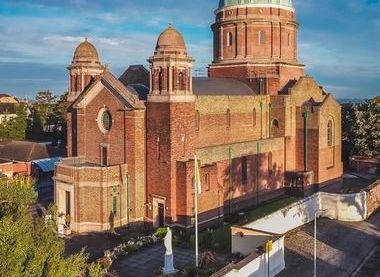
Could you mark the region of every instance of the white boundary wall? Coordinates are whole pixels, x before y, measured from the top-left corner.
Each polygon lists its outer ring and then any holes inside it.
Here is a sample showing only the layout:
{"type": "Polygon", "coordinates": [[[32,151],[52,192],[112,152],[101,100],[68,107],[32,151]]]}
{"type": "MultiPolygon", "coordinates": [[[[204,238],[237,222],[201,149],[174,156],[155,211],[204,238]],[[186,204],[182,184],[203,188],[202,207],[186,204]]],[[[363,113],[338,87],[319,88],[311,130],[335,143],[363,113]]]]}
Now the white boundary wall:
{"type": "MultiPolygon", "coordinates": [[[[268,277],[268,255],[265,253],[238,269],[233,269],[223,276],[227,277],[268,277]]],[[[270,250],[269,261],[269,277],[275,276],[281,272],[285,267],[284,250],[284,236],[273,242],[273,247],[271,252],[270,250]]]]}
{"type": "Polygon", "coordinates": [[[355,194],[333,194],[320,192],[290,205],[263,218],[245,225],[244,227],[272,233],[284,234],[291,230],[301,226],[314,220],[315,213],[321,211],[319,215],[325,217],[336,220],[345,221],[363,221],[367,217],[366,198],[366,192],[362,192],[355,194]]]}
{"type": "MultiPolygon", "coordinates": [[[[335,220],[344,221],[364,221],[367,217],[366,192],[362,192],[354,194],[335,194],[320,192],[290,205],[263,218],[243,226],[246,228],[277,234],[284,234],[293,229],[297,228],[314,220],[315,214],[320,211],[318,215],[335,220]]],[[[217,273],[212,276],[243,277],[264,277],[268,276],[267,269],[267,255],[264,254],[238,269],[233,269],[227,273],[221,275],[217,273]]],[[[271,253],[270,260],[274,262],[274,268],[271,267],[270,276],[274,276],[280,272],[285,268],[284,255],[284,235],[276,243],[271,253]]]]}

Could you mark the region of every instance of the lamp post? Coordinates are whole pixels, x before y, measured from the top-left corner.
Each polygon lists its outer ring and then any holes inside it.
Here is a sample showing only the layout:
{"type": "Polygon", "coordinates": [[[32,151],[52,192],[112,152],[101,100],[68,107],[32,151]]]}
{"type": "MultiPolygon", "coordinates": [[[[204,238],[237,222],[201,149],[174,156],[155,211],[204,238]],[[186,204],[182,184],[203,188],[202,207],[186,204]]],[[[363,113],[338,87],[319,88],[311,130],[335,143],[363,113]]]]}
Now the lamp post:
{"type": "Polygon", "coordinates": [[[317,216],[320,216],[320,213],[325,211],[327,210],[318,210],[315,212],[314,219],[314,275],[312,276],[316,277],[317,276],[316,272],[317,258],[317,234],[316,236],[317,230],[317,223],[316,225],[317,220],[317,216]]]}

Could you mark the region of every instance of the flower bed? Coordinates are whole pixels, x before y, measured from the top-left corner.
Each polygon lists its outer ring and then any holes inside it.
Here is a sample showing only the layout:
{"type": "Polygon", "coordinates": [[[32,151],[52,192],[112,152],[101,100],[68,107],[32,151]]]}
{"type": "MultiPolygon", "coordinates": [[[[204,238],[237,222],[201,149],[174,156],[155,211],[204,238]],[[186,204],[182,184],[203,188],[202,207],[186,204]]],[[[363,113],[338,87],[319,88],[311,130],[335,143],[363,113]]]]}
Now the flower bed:
{"type": "Polygon", "coordinates": [[[159,228],[153,235],[147,236],[141,236],[136,239],[132,239],[104,252],[104,256],[97,261],[108,271],[111,266],[119,257],[127,255],[138,251],[144,248],[155,244],[161,241],[165,237],[166,233],[166,228],[159,228]]]}

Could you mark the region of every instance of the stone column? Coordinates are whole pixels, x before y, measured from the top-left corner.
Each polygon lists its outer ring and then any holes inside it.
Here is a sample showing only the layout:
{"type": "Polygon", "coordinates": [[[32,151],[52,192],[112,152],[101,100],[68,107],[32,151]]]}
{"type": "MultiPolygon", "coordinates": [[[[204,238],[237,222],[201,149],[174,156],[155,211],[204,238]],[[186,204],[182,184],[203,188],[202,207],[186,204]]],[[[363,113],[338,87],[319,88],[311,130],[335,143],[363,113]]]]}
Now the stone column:
{"type": "Polygon", "coordinates": [[[224,43],[223,26],[221,26],[219,30],[219,58],[218,58],[219,60],[223,60],[223,55],[224,43]]]}

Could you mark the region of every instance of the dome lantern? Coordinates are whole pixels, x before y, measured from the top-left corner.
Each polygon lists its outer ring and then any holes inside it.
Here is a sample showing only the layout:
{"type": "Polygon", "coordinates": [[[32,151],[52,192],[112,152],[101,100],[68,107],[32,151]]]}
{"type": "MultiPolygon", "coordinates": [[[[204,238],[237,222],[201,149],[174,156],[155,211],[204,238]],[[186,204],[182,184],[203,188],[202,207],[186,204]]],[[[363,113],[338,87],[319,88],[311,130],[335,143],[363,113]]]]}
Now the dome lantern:
{"type": "Polygon", "coordinates": [[[73,62],[89,61],[93,61],[99,63],[99,56],[97,50],[94,45],[90,43],[86,36],[85,41],[79,44],[74,53],[73,60],[73,62]]]}
{"type": "Polygon", "coordinates": [[[156,48],[155,47],[156,52],[173,51],[186,53],[186,47],[185,42],[182,35],[171,25],[173,24],[169,24],[169,25],[159,36],[157,41],[156,48]]]}

